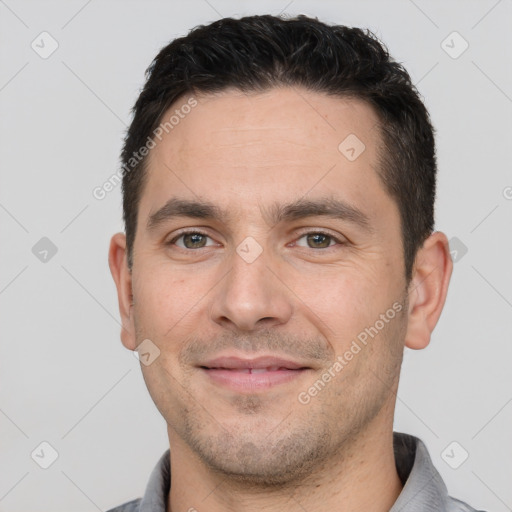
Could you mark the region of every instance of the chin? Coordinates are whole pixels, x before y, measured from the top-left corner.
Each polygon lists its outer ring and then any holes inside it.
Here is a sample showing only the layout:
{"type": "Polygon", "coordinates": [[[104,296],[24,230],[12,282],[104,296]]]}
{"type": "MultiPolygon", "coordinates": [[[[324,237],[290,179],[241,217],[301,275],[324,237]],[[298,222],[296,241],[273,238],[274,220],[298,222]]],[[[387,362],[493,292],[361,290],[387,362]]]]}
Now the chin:
{"type": "Polygon", "coordinates": [[[235,434],[226,430],[215,435],[206,436],[204,431],[188,430],[189,437],[187,441],[205,465],[215,472],[242,486],[265,487],[284,487],[302,480],[312,473],[314,468],[322,464],[331,452],[330,437],[326,431],[306,425],[300,426],[291,431],[289,424],[287,430],[276,437],[275,431],[280,429],[242,428],[235,434]]]}

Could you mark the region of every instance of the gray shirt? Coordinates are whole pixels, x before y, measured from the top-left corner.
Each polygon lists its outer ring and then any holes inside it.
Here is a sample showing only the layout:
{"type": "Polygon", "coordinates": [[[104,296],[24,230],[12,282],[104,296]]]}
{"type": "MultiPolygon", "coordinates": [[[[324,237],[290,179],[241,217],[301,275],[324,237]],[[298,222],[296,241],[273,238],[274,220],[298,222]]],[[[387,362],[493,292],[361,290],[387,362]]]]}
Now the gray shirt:
{"type": "MultiPolygon", "coordinates": [[[[447,495],[447,489],[441,477],[433,465],[425,444],[419,439],[411,435],[394,432],[394,448],[395,460],[398,474],[404,486],[390,512],[479,512],[463,502],[447,495]]],[[[144,496],[109,510],[108,512],[166,512],[166,506],[170,485],[170,450],[168,449],[162,456],[151,474],[144,496]]]]}

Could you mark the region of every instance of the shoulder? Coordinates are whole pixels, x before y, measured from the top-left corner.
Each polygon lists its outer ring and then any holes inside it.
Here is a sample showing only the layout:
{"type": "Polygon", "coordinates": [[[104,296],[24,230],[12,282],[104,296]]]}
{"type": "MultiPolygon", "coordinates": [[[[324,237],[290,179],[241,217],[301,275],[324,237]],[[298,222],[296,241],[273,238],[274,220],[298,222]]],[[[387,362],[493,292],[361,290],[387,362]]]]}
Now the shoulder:
{"type": "Polygon", "coordinates": [[[143,498],[139,498],[125,503],[114,508],[108,510],[107,512],[138,512],[140,507],[140,503],[142,499],[143,498]]]}
{"type": "Polygon", "coordinates": [[[448,497],[448,507],[447,511],[450,512],[486,512],[486,511],[474,509],[466,503],[457,499],[452,497],[448,497]]]}

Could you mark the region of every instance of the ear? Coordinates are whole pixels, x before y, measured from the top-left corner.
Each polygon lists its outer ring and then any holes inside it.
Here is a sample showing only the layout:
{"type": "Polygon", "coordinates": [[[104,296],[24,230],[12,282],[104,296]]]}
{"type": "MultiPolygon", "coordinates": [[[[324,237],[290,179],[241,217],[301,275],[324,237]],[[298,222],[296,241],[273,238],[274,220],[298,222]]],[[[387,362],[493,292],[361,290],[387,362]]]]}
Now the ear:
{"type": "Polygon", "coordinates": [[[423,349],[429,344],[431,335],[438,321],[446,299],[448,287],[453,268],[453,263],[450,254],[448,240],[444,233],[435,232],[427,238],[417,254],[413,270],[413,275],[408,289],[409,307],[408,312],[409,318],[405,341],[405,346],[412,349],[423,349]]]}
{"type": "Polygon", "coordinates": [[[119,308],[122,323],[121,338],[123,345],[130,350],[136,350],[136,345],[135,326],[134,326],[132,310],[133,305],[132,284],[132,275],[127,263],[126,238],[125,233],[116,233],[111,239],[108,258],[110,270],[117,289],[119,308]]]}

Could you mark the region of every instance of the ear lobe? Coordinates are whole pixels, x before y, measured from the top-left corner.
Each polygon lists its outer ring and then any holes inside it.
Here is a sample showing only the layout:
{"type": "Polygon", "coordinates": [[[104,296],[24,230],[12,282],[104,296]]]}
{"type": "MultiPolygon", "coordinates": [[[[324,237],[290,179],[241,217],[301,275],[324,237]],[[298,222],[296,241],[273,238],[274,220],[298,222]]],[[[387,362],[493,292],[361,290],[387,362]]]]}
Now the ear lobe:
{"type": "Polygon", "coordinates": [[[447,237],[442,232],[435,232],[425,240],[423,245],[418,251],[415,261],[412,278],[409,287],[409,315],[407,331],[405,339],[405,346],[412,349],[422,349],[429,345],[431,334],[437,323],[445,303],[449,283],[453,268],[447,237]]]}
{"type": "Polygon", "coordinates": [[[122,323],[121,336],[121,340],[124,346],[131,350],[136,350],[136,340],[134,324],[131,309],[133,307],[132,282],[132,276],[127,264],[126,237],[124,233],[117,233],[111,238],[108,259],[110,270],[117,289],[119,308],[122,323]]]}

